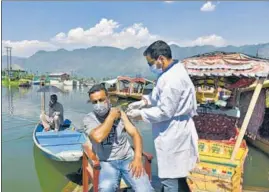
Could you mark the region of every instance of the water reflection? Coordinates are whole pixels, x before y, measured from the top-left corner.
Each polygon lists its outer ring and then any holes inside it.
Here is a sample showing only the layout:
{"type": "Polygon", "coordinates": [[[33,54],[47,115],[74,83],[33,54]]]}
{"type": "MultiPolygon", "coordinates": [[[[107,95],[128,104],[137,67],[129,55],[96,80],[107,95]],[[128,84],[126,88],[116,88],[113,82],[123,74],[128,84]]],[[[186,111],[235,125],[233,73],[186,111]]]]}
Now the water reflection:
{"type": "Polygon", "coordinates": [[[13,90],[15,89],[13,88],[9,88],[7,91],[8,105],[8,111],[10,115],[13,115],[14,109],[14,104],[13,102],[14,98],[14,94],[18,89],[13,90]]]}
{"type": "Polygon", "coordinates": [[[61,191],[65,186],[68,183],[68,179],[65,177],[66,175],[76,171],[80,168],[81,164],[81,162],[75,163],[69,163],[59,162],[51,160],[44,156],[40,150],[35,146],[33,146],[33,153],[35,168],[39,183],[40,187],[42,191],[43,192],[61,191]]]}
{"type": "Polygon", "coordinates": [[[20,99],[27,96],[27,93],[29,93],[31,89],[31,88],[12,87],[10,87],[4,90],[6,90],[6,96],[8,103],[8,114],[12,116],[14,115],[14,102],[16,99],[20,99]]]}

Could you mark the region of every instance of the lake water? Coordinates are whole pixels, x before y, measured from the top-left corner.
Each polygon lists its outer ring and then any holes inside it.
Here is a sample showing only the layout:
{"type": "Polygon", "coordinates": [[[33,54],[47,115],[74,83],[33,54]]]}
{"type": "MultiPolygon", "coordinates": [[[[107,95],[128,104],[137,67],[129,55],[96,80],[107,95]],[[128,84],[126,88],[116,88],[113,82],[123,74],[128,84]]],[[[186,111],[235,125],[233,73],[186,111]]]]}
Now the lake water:
{"type": "MultiPolygon", "coordinates": [[[[69,181],[65,176],[67,174],[77,170],[80,165],[78,164],[61,163],[55,162],[44,157],[34,145],[32,138],[32,133],[36,123],[39,119],[40,111],[40,93],[37,93],[38,85],[29,89],[21,88],[11,88],[13,89],[2,88],[2,190],[5,192],[12,192],[16,191],[25,192],[60,192],[69,181]]],[[[248,186],[269,187],[269,157],[257,150],[250,147],[250,151],[246,160],[244,178],[244,185],[248,186]]],[[[64,108],[65,118],[71,119],[75,125],[79,126],[84,115],[91,111],[91,105],[86,103],[88,99],[87,93],[88,89],[65,88],[69,92],[64,94],[58,94],[58,100],[63,104],[64,108]]],[[[150,125],[140,122],[137,125],[144,139],[144,150],[155,155],[152,138],[150,125]]],[[[153,175],[157,175],[156,157],[153,162],[153,175]]],[[[46,104],[49,102],[49,96],[47,93],[46,104]]]]}

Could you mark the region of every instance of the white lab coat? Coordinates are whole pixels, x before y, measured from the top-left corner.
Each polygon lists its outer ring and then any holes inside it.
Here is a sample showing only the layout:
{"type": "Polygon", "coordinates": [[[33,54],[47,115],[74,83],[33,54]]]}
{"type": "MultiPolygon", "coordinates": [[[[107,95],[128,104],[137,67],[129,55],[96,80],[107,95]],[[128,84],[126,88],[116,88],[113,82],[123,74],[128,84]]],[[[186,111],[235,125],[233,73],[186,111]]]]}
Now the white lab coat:
{"type": "Polygon", "coordinates": [[[159,77],[158,81],[151,94],[144,97],[151,106],[148,108],[141,109],[141,116],[144,121],[152,124],[154,142],[157,156],[158,174],[160,178],[177,178],[186,177],[191,169],[193,169],[197,161],[198,156],[198,137],[192,117],[197,114],[196,112],[197,106],[194,86],[182,63],[177,63],[159,77]]]}

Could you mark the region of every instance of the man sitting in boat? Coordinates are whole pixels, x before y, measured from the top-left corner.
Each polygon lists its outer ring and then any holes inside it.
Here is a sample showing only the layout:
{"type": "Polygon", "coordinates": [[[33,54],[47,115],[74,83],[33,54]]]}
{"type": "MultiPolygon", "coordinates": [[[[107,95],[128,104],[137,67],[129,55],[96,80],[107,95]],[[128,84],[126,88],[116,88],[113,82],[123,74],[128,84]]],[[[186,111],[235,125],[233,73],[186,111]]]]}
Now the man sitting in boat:
{"type": "Polygon", "coordinates": [[[46,131],[50,131],[48,130],[54,129],[55,131],[59,131],[60,125],[63,124],[63,118],[64,120],[63,113],[63,108],[62,104],[57,101],[57,95],[53,94],[50,98],[51,99],[49,103],[49,115],[43,114],[40,115],[40,118],[44,127],[45,132],[46,131]]]}
{"type": "Polygon", "coordinates": [[[93,112],[90,113],[84,118],[83,123],[85,133],[89,136],[93,150],[96,154],[100,162],[101,168],[99,178],[99,182],[98,191],[107,192],[114,192],[119,186],[120,177],[122,176],[126,183],[130,185],[135,191],[144,192],[150,192],[152,188],[148,176],[143,168],[142,155],[142,139],[138,131],[130,121],[125,113],[116,108],[112,108],[108,96],[107,90],[102,84],[96,84],[89,91],[89,97],[93,107],[93,112]],[[128,140],[128,134],[131,136],[134,142],[134,151],[132,148],[128,140]]]}

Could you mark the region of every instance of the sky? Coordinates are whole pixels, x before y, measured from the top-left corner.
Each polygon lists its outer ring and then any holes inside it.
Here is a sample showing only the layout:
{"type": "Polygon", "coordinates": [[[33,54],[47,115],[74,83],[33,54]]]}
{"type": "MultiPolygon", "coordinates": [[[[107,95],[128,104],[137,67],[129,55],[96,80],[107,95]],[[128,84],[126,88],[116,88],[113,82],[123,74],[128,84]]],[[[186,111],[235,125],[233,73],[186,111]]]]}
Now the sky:
{"type": "Polygon", "coordinates": [[[137,48],[148,45],[153,42],[160,39],[172,44],[176,44],[180,46],[213,45],[219,47],[221,46],[232,45],[238,46],[248,44],[269,43],[269,1],[260,1],[256,2],[246,1],[245,2],[233,1],[163,1],[147,2],[139,1],[125,2],[121,1],[113,2],[104,1],[96,2],[86,1],[74,2],[70,1],[62,2],[45,1],[41,2],[30,1],[26,2],[12,1],[2,1],[2,46],[11,46],[14,56],[28,57],[32,55],[37,51],[42,50],[52,51],[62,48],[69,50],[94,46],[109,46],[121,48],[133,47],[137,48]]]}

